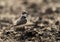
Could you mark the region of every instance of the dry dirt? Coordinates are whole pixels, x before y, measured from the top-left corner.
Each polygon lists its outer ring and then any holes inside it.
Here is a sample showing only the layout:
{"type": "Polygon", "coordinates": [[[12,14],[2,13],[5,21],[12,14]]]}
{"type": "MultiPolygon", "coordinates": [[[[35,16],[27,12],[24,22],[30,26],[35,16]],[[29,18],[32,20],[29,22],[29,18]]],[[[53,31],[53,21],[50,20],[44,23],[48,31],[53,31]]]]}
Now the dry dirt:
{"type": "Polygon", "coordinates": [[[60,42],[60,0],[0,0],[0,42],[60,42]],[[23,15],[21,14],[25,11],[28,13],[27,22],[26,24],[22,25],[12,26],[14,25],[16,20],[20,17],[23,15]]]}

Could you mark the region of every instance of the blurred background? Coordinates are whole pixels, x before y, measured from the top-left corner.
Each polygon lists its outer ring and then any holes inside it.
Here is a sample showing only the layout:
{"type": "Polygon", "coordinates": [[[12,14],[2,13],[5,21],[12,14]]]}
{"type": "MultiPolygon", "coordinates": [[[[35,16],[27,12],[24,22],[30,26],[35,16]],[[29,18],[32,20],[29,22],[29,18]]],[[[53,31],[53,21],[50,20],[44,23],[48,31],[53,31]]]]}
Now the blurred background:
{"type": "Polygon", "coordinates": [[[0,0],[0,42],[60,42],[60,0],[0,0]],[[25,25],[21,27],[11,27],[10,29],[11,24],[12,26],[16,19],[17,20],[20,16],[21,18],[21,14],[25,11],[29,14],[27,19],[28,21],[26,22],[31,23],[35,24],[34,25],[26,26],[25,25]],[[37,36],[35,37],[32,36],[31,38],[31,34],[32,35],[31,33],[33,33],[33,35],[36,31],[37,32],[37,36]],[[35,32],[33,32],[34,30],[35,32]],[[28,35],[29,33],[30,35],[28,35]],[[23,29],[20,29],[21,28],[23,29]],[[24,40],[21,40],[22,39],[24,40]],[[33,39],[35,40],[32,40],[33,39]]]}

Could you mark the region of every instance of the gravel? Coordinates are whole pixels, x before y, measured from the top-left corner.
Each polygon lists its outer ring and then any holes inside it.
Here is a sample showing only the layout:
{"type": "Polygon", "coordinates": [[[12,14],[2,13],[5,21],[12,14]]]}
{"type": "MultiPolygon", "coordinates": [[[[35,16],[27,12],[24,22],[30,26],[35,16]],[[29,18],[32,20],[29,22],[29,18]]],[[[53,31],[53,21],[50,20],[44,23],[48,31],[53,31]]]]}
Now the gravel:
{"type": "Polygon", "coordinates": [[[0,42],[60,42],[60,0],[39,0],[35,1],[37,0],[31,0],[33,1],[29,0],[0,0],[0,42]],[[15,21],[19,18],[22,17],[22,13],[23,13],[26,12],[28,13],[28,16],[26,20],[27,20],[27,23],[20,25],[14,26],[15,21]]]}

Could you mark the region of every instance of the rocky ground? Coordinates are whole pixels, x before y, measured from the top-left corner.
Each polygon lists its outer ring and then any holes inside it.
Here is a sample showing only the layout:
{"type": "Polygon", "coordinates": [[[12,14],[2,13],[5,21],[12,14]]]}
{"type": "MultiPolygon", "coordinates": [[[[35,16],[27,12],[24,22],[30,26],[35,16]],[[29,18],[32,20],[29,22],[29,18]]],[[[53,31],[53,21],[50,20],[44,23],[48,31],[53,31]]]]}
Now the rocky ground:
{"type": "Polygon", "coordinates": [[[0,0],[0,42],[60,42],[60,0],[0,0]],[[26,24],[22,25],[13,26],[16,20],[20,17],[21,17],[21,15],[25,10],[28,14],[27,20],[28,20],[26,24]]]}

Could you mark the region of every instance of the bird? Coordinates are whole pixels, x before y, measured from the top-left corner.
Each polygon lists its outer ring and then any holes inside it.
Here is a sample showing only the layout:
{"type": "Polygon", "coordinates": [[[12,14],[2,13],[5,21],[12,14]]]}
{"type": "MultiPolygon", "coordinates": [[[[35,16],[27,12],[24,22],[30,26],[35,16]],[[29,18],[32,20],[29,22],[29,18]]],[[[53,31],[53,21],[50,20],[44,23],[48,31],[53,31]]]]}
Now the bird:
{"type": "Polygon", "coordinates": [[[16,22],[15,26],[20,25],[26,24],[27,22],[27,18],[28,14],[29,13],[23,12],[21,17],[19,17],[16,21],[16,22]]]}
{"type": "Polygon", "coordinates": [[[19,21],[17,21],[16,25],[20,25],[28,23],[27,22],[27,20],[25,16],[22,16],[20,20],[19,18],[19,21]]]}

